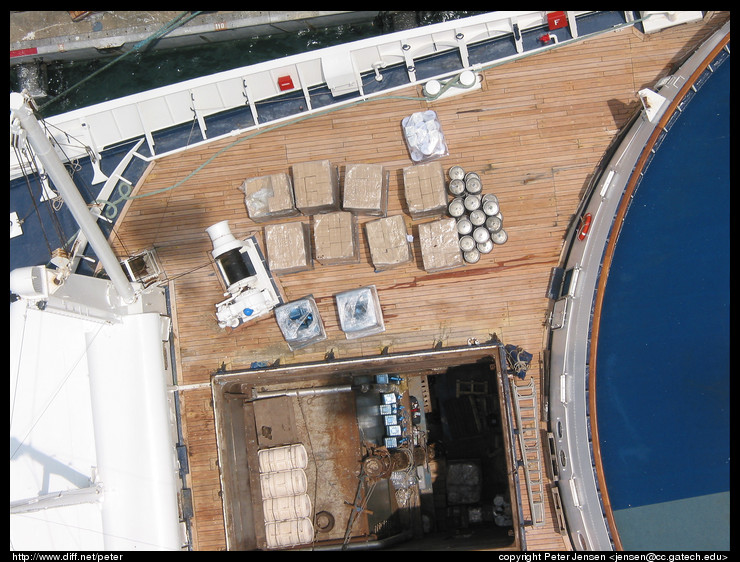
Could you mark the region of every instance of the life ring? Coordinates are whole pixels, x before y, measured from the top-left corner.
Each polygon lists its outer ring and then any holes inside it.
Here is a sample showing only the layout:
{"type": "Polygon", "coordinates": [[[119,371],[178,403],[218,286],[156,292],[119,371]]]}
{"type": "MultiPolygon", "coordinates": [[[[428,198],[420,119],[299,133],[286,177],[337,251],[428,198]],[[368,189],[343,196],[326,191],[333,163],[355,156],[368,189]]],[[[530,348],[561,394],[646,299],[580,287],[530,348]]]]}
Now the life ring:
{"type": "Polygon", "coordinates": [[[592,214],[588,213],[581,219],[581,225],[578,232],[578,239],[582,241],[586,238],[590,228],[592,219],[592,214]]]}

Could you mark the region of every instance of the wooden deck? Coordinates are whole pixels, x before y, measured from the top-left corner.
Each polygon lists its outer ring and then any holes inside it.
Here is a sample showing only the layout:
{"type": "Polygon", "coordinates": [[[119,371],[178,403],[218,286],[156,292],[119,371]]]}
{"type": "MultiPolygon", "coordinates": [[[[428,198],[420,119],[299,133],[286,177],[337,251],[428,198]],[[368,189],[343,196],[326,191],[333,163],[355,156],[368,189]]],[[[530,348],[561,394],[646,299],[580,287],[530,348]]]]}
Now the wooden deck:
{"type": "MultiPolygon", "coordinates": [[[[486,342],[494,333],[505,343],[518,345],[535,355],[530,373],[541,391],[541,374],[548,300],[546,296],[551,268],[558,264],[564,237],[585,189],[611,141],[639,106],[636,91],[653,86],[730,15],[718,12],[700,23],[684,25],[646,37],[631,28],[500,66],[484,73],[483,90],[430,104],[438,114],[451,153],[442,160],[445,170],[456,163],[481,175],[484,191],[498,195],[509,240],[474,265],[431,274],[422,270],[417,225],[405,211],[400,170],[411,164],[399,124],[406,115],[431,107],[425,102],[399,98],[371,101],[253,136],[221,153],[194,176],[165,193],[132,201],[126,208],[112,240],[120,255],[155,247],[169,280],[174,303],[176,364],[190,468],[189,483],[193,493],[193,548],[200,551],[226,548],[209,377],[223,364],[228,369],[247,368],[254,361],[290,363],[322,360],[328,351],[339,357],[376,356],[386,345],[391,352],[430,349],[439,342],[445,346],[466,345],[470,337],[486,342]],[[205,229],[218,221],[228,220],[235,237],[261,236],[262,227],[248,219],[239,187],[245,178],[288,171],[293,163],[327,158],[342,171],[347,163],[380,163],[391,171],[388,215],[403,214],[414,240],[414,262],[376,274],[363,241],[359,265],[314,266],[314,270],[277,277],[288,300],[314,295],[329,337],[324,342],[294,353],[289,350],[272,315],[232,331],[217,328],[214,305],[223,299],[222,287],[209,259],[211,244],[205,229]],[[386,326],[384,334],[348,341],[339,328],[333,298],[337,292],[372,284],[377,287],[386,326]]],[[[172,186],[235,139],[157,161],[137,187],[135,196],[172,186]]],[[[557,529],[551,504],[546,527],[527,530],[526,543],[529,550],[569,548],[557,529]]],[[[409,88],[400,95],[419,96],[418,88],[409,88]]]]}

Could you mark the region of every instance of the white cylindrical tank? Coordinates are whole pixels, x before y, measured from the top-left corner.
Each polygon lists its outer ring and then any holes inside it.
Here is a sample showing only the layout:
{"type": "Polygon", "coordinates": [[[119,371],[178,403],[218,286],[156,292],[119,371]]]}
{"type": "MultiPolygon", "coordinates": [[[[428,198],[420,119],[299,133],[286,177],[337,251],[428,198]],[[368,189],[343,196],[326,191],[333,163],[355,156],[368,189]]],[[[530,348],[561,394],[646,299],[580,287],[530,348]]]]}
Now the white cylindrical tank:
{"type": "Polygon", "coordinates": [[[307,479],[303,469],[293,469],[284,471],[264,473],[260,474],[260,480],[263,500],[266,499],[301,494],[307,492],[307,479]]]}
{"type": "Polygon", "coordinates": [[[286,521],[279,521],[266,523],[266,539],[268,548],[275,548],[288,547],[312,542],[314,534],[313,524],[309,518],[300,518],[286,521]]]}
{"type": "Polygon", "coordinates": [[[305,469],[308,463],[308,457],[304,444],[298,443],[290,445],[260,450],[258,454],[260,472],[269,472],[287,470],[298,468],[305,469]]]}
{"type": "Polygon", "coordinates": [[[270,522],[294,519],[306,517],[310,517],[312,507],[310,499],[306,493],[292,496],[286,496],[274,498],[268,498],[263,501],[263,510],[265,522],[270,522]]]}

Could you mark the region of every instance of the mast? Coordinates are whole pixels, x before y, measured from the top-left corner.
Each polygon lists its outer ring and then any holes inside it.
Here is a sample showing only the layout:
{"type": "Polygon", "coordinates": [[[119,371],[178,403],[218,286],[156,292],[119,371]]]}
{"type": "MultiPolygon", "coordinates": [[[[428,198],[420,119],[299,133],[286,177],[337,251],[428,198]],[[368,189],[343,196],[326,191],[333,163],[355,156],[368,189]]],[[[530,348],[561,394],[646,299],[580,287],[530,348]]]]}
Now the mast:
{"type": "Polygon", "coordinates": [[[98,257],[119,295],[126,304],[131,304],[137,299],[132,285],[124,273],[117,259],[76,187],[22,94],[11,91],[10,98],[10,110],[26,133],[30,144],[68,206],[70,211],[98,257]]]}

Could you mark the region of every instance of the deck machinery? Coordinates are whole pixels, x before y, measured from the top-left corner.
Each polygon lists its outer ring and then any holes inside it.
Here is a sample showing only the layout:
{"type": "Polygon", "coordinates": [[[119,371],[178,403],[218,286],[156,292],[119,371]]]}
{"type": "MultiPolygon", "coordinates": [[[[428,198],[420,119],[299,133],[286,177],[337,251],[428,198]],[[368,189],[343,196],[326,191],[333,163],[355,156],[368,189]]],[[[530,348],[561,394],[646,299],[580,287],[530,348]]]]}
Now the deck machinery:
{"type": "Polygon", "coordinates": [[[227,299],[216,305],[218,325],[222,328],[235,328],[244,323],[267,314],[276,306],[283,302],[261,252],[256,240],[253,236],[243,240],[236,239],[231,232],[227,221],[221,221],[206,229],[213,244],[212,256],[225,285],[227,299]]]}

